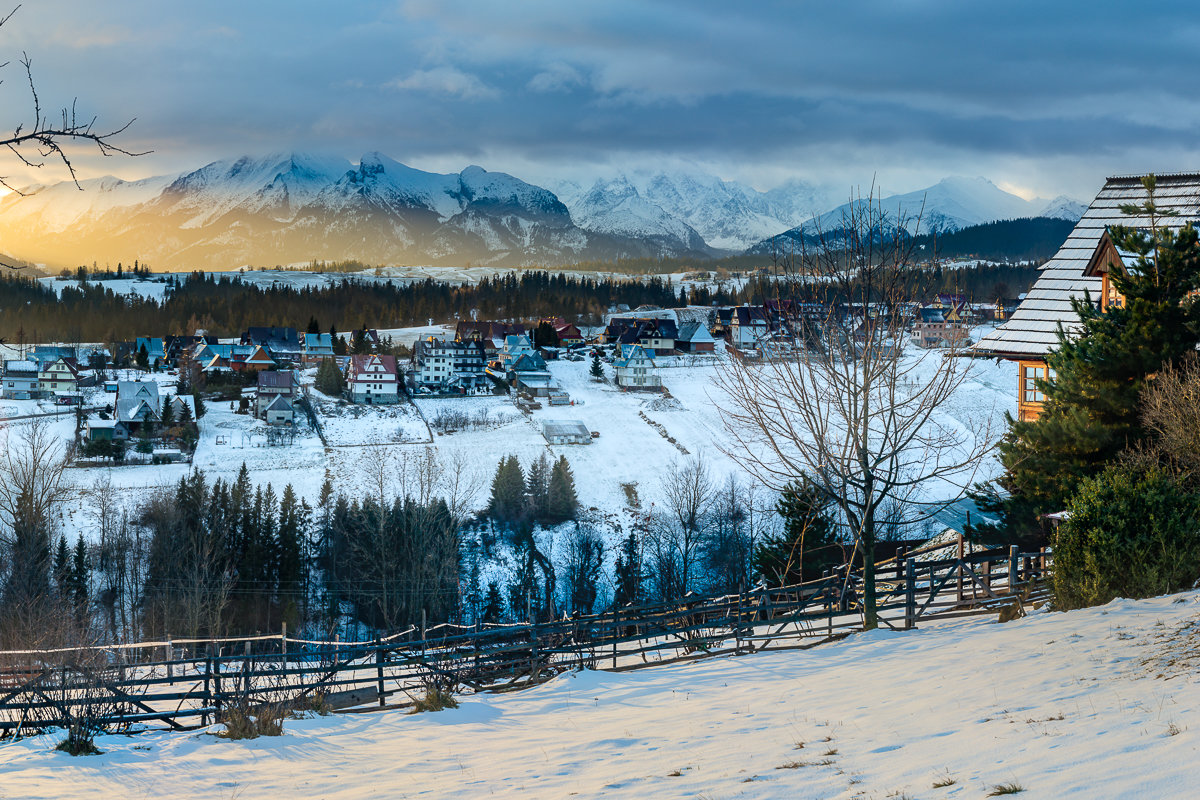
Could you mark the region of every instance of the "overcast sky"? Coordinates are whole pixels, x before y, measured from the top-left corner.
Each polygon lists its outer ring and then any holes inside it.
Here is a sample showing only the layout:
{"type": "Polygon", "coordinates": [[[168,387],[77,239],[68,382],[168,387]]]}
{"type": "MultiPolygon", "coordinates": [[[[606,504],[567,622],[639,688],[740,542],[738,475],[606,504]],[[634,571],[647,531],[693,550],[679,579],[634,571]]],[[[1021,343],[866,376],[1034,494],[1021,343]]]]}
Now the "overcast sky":
{"type": "Polygon", "coordinates": [[[1008,2],[987,4],[947,0],[880,0],[876,2],[562,2],[303,0],[198,0],[186,4],[159,0],[33,0],[0,29],[0,60],[11,59],[0,88],[0,123],[11,128],[14,114],[29,105],[17,59],[27,52],[44,105],[60,106],[74,98],[103,125],[138,118],[122,141],[130,148],[155,150],[139,160],[80,158],[83,173],[139,177],[194,168],[218,158],[292,149],[357,157],[375,149],[424,170],[457,171],[472,163],[537,182],[560,176],[582,180],[614,170],[687,162],[764,189],[798,177],[840,192],[876,179],[888,193],[918,189],[948,175],[981,175],[1027,196],[1066,193],[1089,200],[1108,173],[1200,170],[1200,17],[1189,3],[1008,2]]]}

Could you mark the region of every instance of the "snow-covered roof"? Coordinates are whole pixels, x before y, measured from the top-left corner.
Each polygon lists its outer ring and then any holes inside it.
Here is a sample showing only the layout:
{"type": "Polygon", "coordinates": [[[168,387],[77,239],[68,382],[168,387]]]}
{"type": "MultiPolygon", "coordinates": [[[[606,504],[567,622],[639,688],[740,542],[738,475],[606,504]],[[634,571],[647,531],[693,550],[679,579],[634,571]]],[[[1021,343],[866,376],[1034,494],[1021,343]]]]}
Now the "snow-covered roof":
{"type": "MultiPolygon", "coordinates": [[[[973,350],[985,354],[1016,358],[1024,356],[1042,357],[1057,344],[1056,330],[1060,324],[1069,334],[1078,327],[1078,318],[1071,306],[1072,297],[1083,299],[1086,290],[1098,302],[1102,285],[1100,277],[1086,277],[1084,272],[1104,233],[1110,226],[1149,227],[1150,220],[1142,216],[1122,214],[1120,205],[1143,203],[1149,198],[1139,176],[1109,178],[1055,256],[1043,265],[1041,275],[1013,315],[999,328],[981,338],[973,350]]],[[[1161,211],[1175,211],[1179,216],[1159,218],[1158,224],[1176,228],[1200,218],[1200,173],[1156,175],[1155,203],[1161,211]]]]}
{"type": "Polygon", "coordinates": [[[543,433],[548,438],[564,436],[575,436],[590,437],[590,432],[588,428],[582,421],[576,420],[545,420],[543,423],[543,433]]]}
{"type": "Polygon", "coordinates": [[[5,374],[18,373],[38,373],[38,367],[36,363],[28,360],[14,360],[5,362],[5,374]]]}

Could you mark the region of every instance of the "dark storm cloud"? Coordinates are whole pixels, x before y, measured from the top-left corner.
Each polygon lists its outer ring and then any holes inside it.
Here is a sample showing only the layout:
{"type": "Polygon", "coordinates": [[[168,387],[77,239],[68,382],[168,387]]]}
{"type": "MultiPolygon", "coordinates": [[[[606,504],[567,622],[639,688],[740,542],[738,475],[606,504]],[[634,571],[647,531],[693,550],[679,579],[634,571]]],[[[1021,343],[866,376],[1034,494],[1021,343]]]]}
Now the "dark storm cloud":
{"type": "MultiPolygon", "coordinates": [[[[756,3],[740,9],[727,2],[496,3],[492,2],[210,2],[183,7],[139,0],[103,4],[47,0],[24,8],[0,34],[6,53],[29,51],[44,97],[61,100],[77,94],[106,117],[139,116],[132,143],[157,150],[150,162],[158,172],[244,151],[316,149],[355,156],[376,148],[408,162],[464,163],[483,157],[554,169],[673,156],[702,159],[729,173],[769,174],[773,165],[791,164],[800,173],[834,154],[860,172],[900,169],[913,180],[964,171],[1011,170],[994,178],[1033,186],[1051,163],[1064,174],[1163,168],[1144,161],[1165,155],[1192,160],[1174,167],[1200,167],[1200,105],[1191,86],[1200,64],[1200,29],[1182,6],[1012,2],[992,5],[930,0],[848,3],[756,3]]],[[[10,108],[19,85],[9,67],[3,101],[10,108]]],[[[88,169],[126,168],[89,161],[88,169]]]]}

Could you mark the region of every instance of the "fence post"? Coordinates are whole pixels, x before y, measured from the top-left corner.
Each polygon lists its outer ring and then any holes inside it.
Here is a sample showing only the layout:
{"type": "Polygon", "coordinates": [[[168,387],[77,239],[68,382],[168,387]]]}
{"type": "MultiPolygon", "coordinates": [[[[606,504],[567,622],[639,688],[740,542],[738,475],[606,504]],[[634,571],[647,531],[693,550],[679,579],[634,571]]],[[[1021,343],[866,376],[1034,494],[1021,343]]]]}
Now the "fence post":
{"type": "Polygon", "coordinates": [[[905,563],[905,629],[915,629],[916,615],[916,572],[914,559],[908,558],[905,563]]]}
{"type": "Polygon", "coordinates": [[[612,645],[612,668],[615,670],[617,666],[618,637],[618,621],[619,609],[614,601],[613,614],[612,645]]]}
{"type": "Polygon", "coordinates": [[[213,664],[214,668],[213,675],[213,683],[215,714],[215,722],[220,722],[222,717],[222,710],[223,706],[222,697],[220,654],[219,648],[217,659],[213,664]]]}
{"type": "Polygon", "coordinates": [[[375,637],[377,677],[378,704],[381,708],[385,706],[384,683],[384,659],[382,643],[378,632],[375,637]]]}
{"type": "Polygon", "coordinates": [[[248,640],[244,642],[244,653],[242,666],[243,678],[243,692],[246,698],[246,702],[249,703],[250,689],[250,664],[251,642],[248,640]]]}
{"type": "MultiPolygon", "coordinates": [[[[286,673],[287,666],[287,623],[285,619],[281,624],[280,651],[281,657],[280,661],[281,669],[286,673]]],[[[287,678],[285,673],[283,678],[286,683],[287,678]]]]}
{"type": "Polygon", "coordinates": [[[833,624],[833,593],[834,583],[831,577],[832,573],[829,568],[824,571],[824,576],[826,583],[825,589],[826,599],[827,621],[827,636],[832,638],[833,624]]]}
{"type": "Polygon", "coordinates": [[[957,603],[961,605],[963,601],[963,580],[964,558],[964,545],[963,536],[960,531],[957,536],[957,558],[958,562],[957,567],[957,603]]]}
{"type": "Polygon", "coordinates": [[[1018,579],[1018,575],[1019,557],[1018,559],[1019,547],[1013,544],[1010,548],[1009,560],[1008,587],[1009,593],[1015,595],[1018,579]]]}
{"type": "Polygon", "coordinates": [[[212,667],[211,646],[205,659],[205,668],[203,686],[203,696],[204,710],[201,715],[201,724],[206,727],[209,723],[207,710],[212,704],[211,685],[212,667]]]}
{"type": "Polygon", "coordinates": [[[166,665],[166,672],[168,680],[173,683],[173,664],[171,663],[173,659],[173,649],[171,636],[168,632],[166,636],[166,643],[164,648],[166,665]]]}
{"type": "Polygon", "coordinates": [[[739,654],[741,650],[741,631],[743,593],[739,590],[736,608],[736,616],[734,625],[735,639],[735,655],[739,654]]]}

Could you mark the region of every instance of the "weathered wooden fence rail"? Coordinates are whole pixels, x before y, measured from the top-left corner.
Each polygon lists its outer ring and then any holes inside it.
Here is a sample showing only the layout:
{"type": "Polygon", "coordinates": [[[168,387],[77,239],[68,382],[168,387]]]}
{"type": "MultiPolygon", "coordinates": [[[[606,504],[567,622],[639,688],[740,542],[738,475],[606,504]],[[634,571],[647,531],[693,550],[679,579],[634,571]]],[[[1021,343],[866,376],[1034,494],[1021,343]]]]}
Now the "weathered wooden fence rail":
{"type": "MultiPolygon", "coordinates": [[[[252,709],[268,703],[297,707],[398,707],[433,685],[481,691],[505,691],[534,684],[565,670],[580,668],[625,670],[727,654],[804,648],[862,629],[859,574],[841,571],[811,582],[720,597],[692,597],[561,620],[512,625],[439,625],[424,631],[414,628],[368,642],[307,641],[282,634],[231,639],[167,641],[61,650],[0,652],[0,733],[81,723],[105,728],[156,725],[179,729],[219,722],[232,708],[252,709]]],[[[896,558],[877,566],[880,624],[899,629],[915,627],[920,620],[983,613],[1043,597],[1047,553],[1020,553],[1015,548],[934,560],[896,558]]]]}

